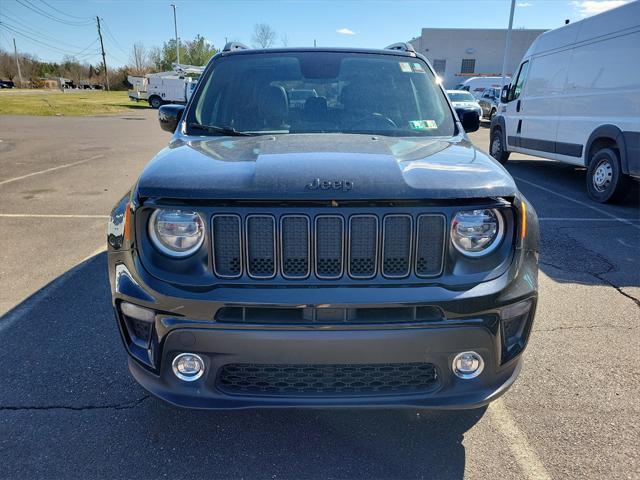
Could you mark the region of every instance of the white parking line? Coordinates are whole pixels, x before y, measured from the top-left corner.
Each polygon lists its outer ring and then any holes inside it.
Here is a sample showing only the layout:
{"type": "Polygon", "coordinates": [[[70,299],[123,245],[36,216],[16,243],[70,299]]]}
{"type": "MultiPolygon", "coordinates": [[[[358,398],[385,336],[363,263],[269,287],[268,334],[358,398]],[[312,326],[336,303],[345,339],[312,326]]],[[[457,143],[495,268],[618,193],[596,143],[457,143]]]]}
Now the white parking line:
{"type": "Polygon", "coordinates": [[[494,425],[506,439],[508,447],[513,455],[525,478],[532,480],[550,480],[551,478],[535,451],[529,444],[524,433],[519,428],[504,404],[501,398],[490,404],[488,411],[491,420],[494,425]]]}
{"type": "Polygon", "coordinates": [[[77,214],[0,214],[0,218],[83,218],[100,219],[104,219],[109,218],[109,215],[77,214]]]}
{"type": "Polygon", "coordinates": [[[551,189],[542,186],[530,181],[517,177],[513,177],[518,181],[532,186],[572,202],[576,203],[599,213],[610,218],[638,229],[640,229],[640,225],[635,225],[630,221],[626,219],[620,218],[613,215],[606,211],[589,204],[581,201],[559,193],[551,189]]]}
{"type": "Polygon", "coordinates": [[[58,166],[35,172],[21,176],[1,181],[0,180],[0,185],[7,184],[33,176],[65,168],[77,165],[91,161],[105,156],[103,155],[95,155],[97,156],[90,157],[86,159],[71,163],[58,166]]]}

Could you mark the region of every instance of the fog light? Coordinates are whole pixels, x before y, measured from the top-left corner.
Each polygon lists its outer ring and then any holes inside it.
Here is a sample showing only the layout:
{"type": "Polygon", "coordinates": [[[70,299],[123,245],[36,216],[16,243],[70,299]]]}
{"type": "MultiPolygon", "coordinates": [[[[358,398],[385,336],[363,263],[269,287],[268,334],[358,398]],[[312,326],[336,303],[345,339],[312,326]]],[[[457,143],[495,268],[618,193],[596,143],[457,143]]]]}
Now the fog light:
{"type": "Polygon", "coordinates": [[[483,370],[484,366],[484,362],[481,356],[477,353],[472,351],[458,353],[454,359],[452,365],[453,372],[460,378],[465,379],[471,379],[477,377],[483,370]]]}
{"type": "Polygon", "coordinates": [[[172,363],[172,368],[175,375],[180,379],[188,382],[197,380],[204,374],[204,363],[201,357],[195,354],[189,353],[182,353],[175,357],[172,363]]]}

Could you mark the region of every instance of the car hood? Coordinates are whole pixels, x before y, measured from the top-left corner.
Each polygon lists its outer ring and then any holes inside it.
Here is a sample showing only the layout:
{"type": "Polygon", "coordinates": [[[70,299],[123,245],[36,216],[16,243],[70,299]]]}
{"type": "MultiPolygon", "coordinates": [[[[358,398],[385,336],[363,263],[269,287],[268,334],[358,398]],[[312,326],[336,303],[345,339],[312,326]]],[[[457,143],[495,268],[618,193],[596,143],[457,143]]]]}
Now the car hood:
{"type": "Polygon", "coordinates": [[[181,137],[175,139],[146,166],[138,181],[137,192],[140,197],[158,197],[178,199],[309,200],[370,200],[482,198],[514,195],[517,189],[512,178],[504,168],[489,156],[479,151],[462,135],[451,138],[403,138],[354,134],[288,134],[284,135],[241,137],[181,137]]]}

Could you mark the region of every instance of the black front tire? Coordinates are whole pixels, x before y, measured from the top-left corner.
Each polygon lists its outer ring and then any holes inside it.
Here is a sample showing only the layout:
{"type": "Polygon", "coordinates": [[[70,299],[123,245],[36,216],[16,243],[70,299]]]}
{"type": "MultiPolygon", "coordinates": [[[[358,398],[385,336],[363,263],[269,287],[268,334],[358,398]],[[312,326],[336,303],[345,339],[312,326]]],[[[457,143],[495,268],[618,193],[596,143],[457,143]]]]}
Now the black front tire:
{"type": "Polygon", "coordinates": [[[506,151],[505,148],[503,136],[501,130],[496,128],[493,132],[491,136],[490,147],[490,155],[500,163],[504,164],[508,161],[510,152],[506,151]]]}
{"type": "Polygon", "coordinates": [[[494,108],[492,109],[491,110],[489,116],[489,120],[492,120],[496,113],[496,109],[494,108]]]}
{"type": "Polygon", "coordinates": [[[630,178],[623,174],[621,167],[620,159],[616,151],[611,148],[601,148],[595,152],[592,156],[588,166],[586,179],[588,195],[592,199],[601,203],[613,202],[621,200],[626,196],[630,186],[630,178]]]}
{"type": "Polygon", "coordinates": [[[161,108],[159,107],[162,106],[163,102],[161,98],[157,96],[152,96],[148,101],[150,106],[155,109],[161,108]]]}

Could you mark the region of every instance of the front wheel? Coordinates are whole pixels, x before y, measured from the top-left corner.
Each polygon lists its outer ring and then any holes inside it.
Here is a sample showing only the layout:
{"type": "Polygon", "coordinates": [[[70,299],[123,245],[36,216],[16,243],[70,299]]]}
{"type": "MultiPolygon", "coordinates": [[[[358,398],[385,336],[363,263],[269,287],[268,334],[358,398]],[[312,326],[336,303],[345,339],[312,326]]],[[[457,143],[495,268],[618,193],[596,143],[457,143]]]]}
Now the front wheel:
{"type": "Polygon", "coordinates": [[[508,160],[509,156],[509,152],[505,150],[502,134],[500,130],[496,129],[492,134],[491,138],[490,147],[490,155],[500,163],[505,164],[508,160]]]}
{"type": "Polygon", "coordinates": [[[157,96],[152,96],[148,101],[150,106],[155,109],[158,109],[163,103],[161,98],[157,96]]]}
{"type": "Polygon", "coordinates": [[[622,173],[620,160],[616,151],[610,148],[601,148],[595,152],[590,161],[587,171],[587,190],[590,197],[597,202],[603,203],[621,200],[626,194],[628,190],[630,179],[622,173]]]}
{"type": "Polygon", "coordinates": [[[496,109],[494,108],[492,108],[489,115],[489,120],[492,120],[494,117],[496,113],[496,109]]]}

